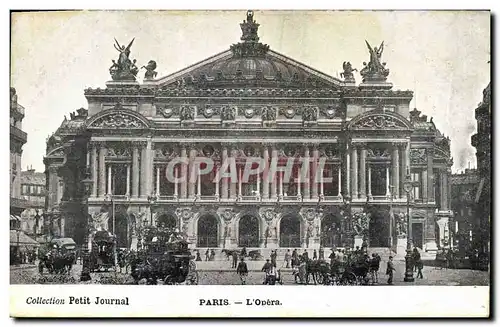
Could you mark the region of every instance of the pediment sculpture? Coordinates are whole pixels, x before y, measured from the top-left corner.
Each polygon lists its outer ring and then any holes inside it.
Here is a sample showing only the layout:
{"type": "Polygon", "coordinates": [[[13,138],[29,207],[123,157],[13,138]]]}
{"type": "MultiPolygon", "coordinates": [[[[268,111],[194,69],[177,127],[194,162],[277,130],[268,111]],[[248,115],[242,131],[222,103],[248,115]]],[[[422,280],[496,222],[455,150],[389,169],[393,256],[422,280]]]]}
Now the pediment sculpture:
{"type": "Polygon", "coordinates": [[[109,114],[96,120],[96,121],[91,124],[91,127],[98,128],[124,129],[129,128],[147,128],[148,126],[143,122],[138,119],[132,115],[121,112],[114,112],[116,113],[109,114]]]}

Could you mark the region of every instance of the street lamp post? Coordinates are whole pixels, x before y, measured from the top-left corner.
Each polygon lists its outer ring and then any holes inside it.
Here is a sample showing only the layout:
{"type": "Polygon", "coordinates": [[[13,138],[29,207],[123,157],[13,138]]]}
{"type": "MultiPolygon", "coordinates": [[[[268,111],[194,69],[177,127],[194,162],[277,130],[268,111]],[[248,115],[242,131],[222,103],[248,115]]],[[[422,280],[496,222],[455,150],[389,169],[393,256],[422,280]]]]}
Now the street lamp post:
{"type": "Polygon", "coordinates": [[[148,198],[147,199],[150,204],[150,225],[153,226],[153,212],[152,207],[155,203],[156,201],[156,197],[154,196],[148,196],[148,198]]]}
{"type": "Polygon", "coordinates": [[[412,229],[410,215],[410,195],[413,188],[413,184],[408,170],[407,175],[403,185],[407,198],[407,247],[405,259],[405,273],[404,282],[414,282],[413,271],[412,242],[411,237],[412,233],[412,229]]]}
{"type": "Polygon", "coordinates": [[[81,182],[84,186],[85,206],[84,210],[85,220],[85,229],[83,249],[83,264],[81,273],[80,277],[80,281],[87,281],[91,280],[90,271],[90,260],[88,244],[89,240],[90,225],[89,218],[89,199],[91,188],[92,188],[93,180],[88,176],[81,182]]]}

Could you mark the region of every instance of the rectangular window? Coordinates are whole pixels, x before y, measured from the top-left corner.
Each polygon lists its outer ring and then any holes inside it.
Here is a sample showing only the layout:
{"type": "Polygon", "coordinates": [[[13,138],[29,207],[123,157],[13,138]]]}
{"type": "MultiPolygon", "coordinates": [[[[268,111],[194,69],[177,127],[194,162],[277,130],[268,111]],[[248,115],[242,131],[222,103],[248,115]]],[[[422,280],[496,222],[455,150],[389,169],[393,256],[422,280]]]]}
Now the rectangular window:
{"type": "Polygon", "coordinates": [[[386,182],[387,184],[387,166],[384,164],[375,164],[375,163],[370,165],[371,169],[371,190],[373,196],[382,196],[386,195],[387,187],[386,182]]]}
{"type": "Polygon", "coordinates": [[[26,185],[22,185],[22,194],[24,195],[28,194],[28,186],[26,185]]]}
{"type": "Polygon", "coordinates": [[[339,193],[338,177],[339,169],[340,165],[336,165],[331,163],[327,163],[326,165],[325,163],[325,168],[323,173],[323,177],[324,183],[323,181],[324,196],[337,196],[339,193]],[[324,181],[329,179],[331,181],[325,182],[327,181],[324,181]]]}
{"type": "Polygon", "coordinates": [[[413,183],[413,189],[412,194],[414,199],[416,200],[420,200],[421,198],[421,172],[412,172],[411,175],[411,179],[413,183]]]}
{"type": "MultiPolygon", "coordinates": [[[[111,193],[114,195],[125,195],[127,188],[127,164],[111,164],[111,193]]],[[[106,178],[109,178],[109,169],[107,169],[106,174],[107,174],[106,178]]]]}

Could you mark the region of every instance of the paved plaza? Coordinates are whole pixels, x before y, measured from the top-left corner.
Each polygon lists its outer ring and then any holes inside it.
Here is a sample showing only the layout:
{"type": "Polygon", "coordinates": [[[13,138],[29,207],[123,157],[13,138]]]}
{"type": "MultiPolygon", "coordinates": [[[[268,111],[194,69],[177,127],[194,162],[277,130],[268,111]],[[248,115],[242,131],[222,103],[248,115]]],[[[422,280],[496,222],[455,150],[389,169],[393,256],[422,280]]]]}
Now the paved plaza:
{"type": "MultiPolygon", "coordinates": [[[[423,271],[424,279],[415,279],[415,282],[409,283],[403,281],[404,275],[404,261],[397,260],[395,264],[396,271],[394,277],[394,285],[403,286],[419,285],[462,286],[485,286],[489,285],[489,272],[481,271],[466,269],[443,269],[438,267],[424,266],[423,271]]],[[[236,273],[235,269],[231,268],[231,262],[227,261],[203,262],[197,262],[197,267],[200,285],[241,285],[240,278],[236,273]]],[[[11,266],[10,271],[10,284],[23,284],[54,283],[55,280],[60,280],[64,283],[79,283],[79,277],[81,269],[81,265],[74,265],[70,277],[53,277],[45,273],[43,277],[39,274],[36,266],[32,265],[23,265],[19,266],[11,266]]],[[[118,284],[133,284],[133,279],[125,273],[104,272],[102,273],[91,273],[92,281],[87,283],[118,284]]],[[[249,275],[247,279],[247,285],[257,285],[262,284],[264,273],[260,271],[265,261],[248,261],[249,275]]],[[[282,268],[282,276],[285,285],[298,285],[295,284],[291,269],[282,268]]],[[[382,260],[379,278],[379,285],[385,285],[387,280],[385,273],[386,262],[382,260]]]]}

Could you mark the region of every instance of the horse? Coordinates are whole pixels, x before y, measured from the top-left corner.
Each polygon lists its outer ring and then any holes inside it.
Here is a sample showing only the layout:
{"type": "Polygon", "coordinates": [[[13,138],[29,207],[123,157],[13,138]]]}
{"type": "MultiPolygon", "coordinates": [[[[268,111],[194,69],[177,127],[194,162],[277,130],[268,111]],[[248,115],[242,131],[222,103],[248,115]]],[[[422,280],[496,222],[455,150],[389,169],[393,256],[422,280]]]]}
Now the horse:
{"type": "Polygon", "coordinates": [[[222,253],[226,255],[228,262],[232,257],[234,252],[235,253],[239,255],[239,251],[237,250],[232,250],[224,249],[223,248],[222,253]]]}
{"type": "Polygon", "coordinates": [[[313,281],[315,285],[318,283],[323,284],[328,278],[330,270],[329,263],[323,260],[319,260],[307,259],[306,264],[306,273],[305,280],[306,284],[309,284],[310,276],[312,276],[313,281]]]}
{"type": "Polygon", "coordinates": [[[76,257],[75,253],[71,252],[62,254],[56,252],[52,252],[52,253],[44,256],[40,259],[39,266],[39,273],[42,274],[45,267],[50,273],[63,274],[70,274],[73,264],[75,263],[76,257]]]}

